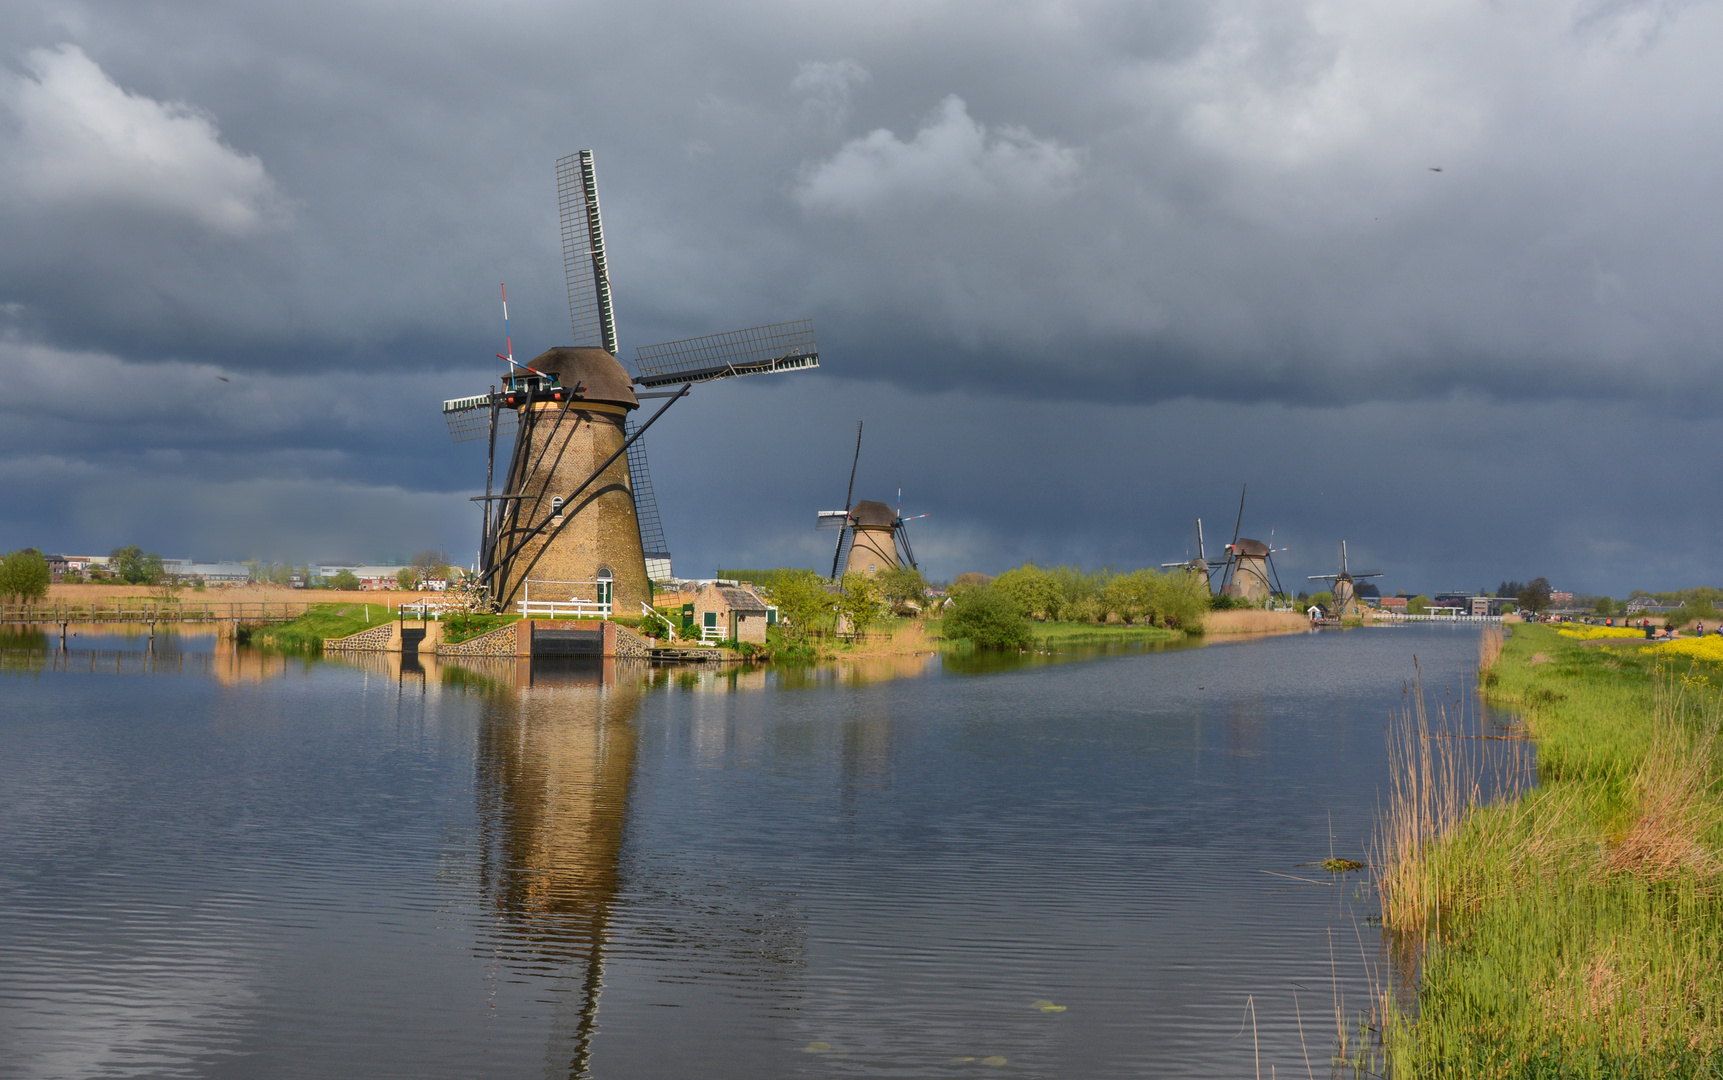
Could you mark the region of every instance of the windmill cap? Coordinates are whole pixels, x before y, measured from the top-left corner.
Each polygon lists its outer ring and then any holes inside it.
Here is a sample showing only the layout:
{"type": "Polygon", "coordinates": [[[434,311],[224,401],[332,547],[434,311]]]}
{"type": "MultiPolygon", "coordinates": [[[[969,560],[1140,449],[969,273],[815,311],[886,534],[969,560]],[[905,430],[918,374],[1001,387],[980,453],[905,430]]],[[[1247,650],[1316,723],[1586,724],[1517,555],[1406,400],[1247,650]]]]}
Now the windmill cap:
{"type": "Polygon", "coordinates": [[[578,384],[584,387],[577,400],[611,404],[637,410],[639,403],[632,386],[632,380],[622,365],[611,354],[600,348],[557,347],[546,351],[530,362],[530,366],[542,372],[556,375],[563,386],[571,388],[578,384]]]}
{"type": "Polygon", "coordinates": [[[890,528],[894,526],[897,516],[895,511],[888,505],[875,501],[862,501],[855,504],[850,513],[851,519],[857,528],[890,528]]]}
{"type": "Polygon", "coordinates": [[[1249,557],[1266,557],[1271,550],[1268,545],[1258,540],[1245,538],[1239,538],[1234,547],[1235,553],[1249,557]]]}

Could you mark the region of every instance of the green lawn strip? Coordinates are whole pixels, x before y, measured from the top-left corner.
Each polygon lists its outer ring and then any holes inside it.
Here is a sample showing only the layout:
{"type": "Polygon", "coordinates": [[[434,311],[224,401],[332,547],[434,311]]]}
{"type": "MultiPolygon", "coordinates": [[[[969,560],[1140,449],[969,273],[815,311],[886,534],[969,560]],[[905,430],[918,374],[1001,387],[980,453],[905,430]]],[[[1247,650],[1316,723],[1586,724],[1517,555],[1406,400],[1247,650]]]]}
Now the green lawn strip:
{"type": "Polygon", "coordinates": [[[1460,828],[1431,849],[1418,866],[1435,899],[1419,942],[1398,941],[1398,980],[1417,969],[1416,1009],[1403,1011],[1385,994],[1385,1048],[1392,1075],[1474,1077],[1723,1076],[1723,880],[1715,857],[1723,838],[1718,769],[1703,753],[1706,729],[1717,714],[1713,665],[1664,658],[1661,680],[1656,659],[1633,647],[1583,647],[1540,625],[1518,626],[1484,682],[1490,704],[1516,711],[1537,743],[1539,787],[1515,800],[1470,811],[1460,828]],[[1684,855],[1658,863],[1626,860],[1646,836],[1666,838],[1684,855]],[[1678,814],[1654,808],[1658,794],[1676,790],[1683,768],[1694,776],[1694,799],[1678,814]]]}
{"type": "Polygon", "coordinates": [[[393,621],[395,612],[383,603],[332,603],[313,605],[300,617],[285,623],[263,625],[252,630],[248,639],[251,644],[291,650],[319,650],[325,641],[348,636],[393,621]]]}

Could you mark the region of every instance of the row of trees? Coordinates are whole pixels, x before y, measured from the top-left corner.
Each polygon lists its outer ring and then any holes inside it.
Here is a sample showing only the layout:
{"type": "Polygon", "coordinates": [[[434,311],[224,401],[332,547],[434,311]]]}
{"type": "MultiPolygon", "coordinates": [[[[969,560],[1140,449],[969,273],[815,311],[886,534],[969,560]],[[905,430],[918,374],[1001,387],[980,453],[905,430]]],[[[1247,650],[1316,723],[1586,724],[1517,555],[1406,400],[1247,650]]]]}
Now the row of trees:
{"type": "Polygon", "coordinates": [[[1043,567],[1030,563],[1002,573],[991,584],[978,587],[995,589],[1023,617],[1042,621],[1121,622],[1129,624],[1149,624],[1180,628],[1196,628],[1212,602],[1198,576],[1181,570],[1164,573],[1150,568],[1120,573],[1107,568],[1090,572],[1074,566],[1043,567]]]}
{"type": "MultiPolygon", "coordinates": [[[[993,579],[977,574],[962,574],[950,588],[951,605],[946,614],[945,636],[968,638],[983,647],[1025,646],[1031,639],[1030,620],[1116,622],[1196,629],[1211,600],[1194,574],[1146,569],[1123,573],[1110,570],[1088,571],[1071,566],[1043,567],[1027,563],[993,579]]],[[[753,582],[779,609],[783,634],[794,643],[813,633],[829,632],[841,618],[862,632],[888,615],[926,606],[928,587],[915,569],[901,566],[876,576],[846,575],[838,587],[812,570],[722,571],[722,576],[753,582]]]]}

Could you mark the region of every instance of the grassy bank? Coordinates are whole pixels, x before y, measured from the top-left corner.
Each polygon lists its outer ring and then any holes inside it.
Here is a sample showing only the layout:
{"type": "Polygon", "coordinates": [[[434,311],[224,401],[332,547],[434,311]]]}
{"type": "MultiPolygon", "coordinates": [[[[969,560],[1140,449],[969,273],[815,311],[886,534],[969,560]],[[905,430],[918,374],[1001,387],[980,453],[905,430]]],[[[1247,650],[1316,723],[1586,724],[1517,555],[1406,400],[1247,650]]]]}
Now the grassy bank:
{"type": "Polygon", "coordinates": [[[1482,680],[1490,703],[1516,712],[1536,747],[1537,785],[1514,798],[1485,805],[1492,783],[1511,785],[1532,756],[1512,737],[1486,738],[1417,708],[1405,717],[1396,740],[1396,788],[1375,861],[1385,924],[1396,946],[1395,983],[1379,999],[1385,1063],[1395,1076],[1514,1077],[1723,1076],[1723,812],[1716,755],[1719,667],[1709,659],[1631,643],[1592,645],[1547,626],[1523,625],[1505,643],[1486,637],[1482,680]]]}
{"type": "Polygon", "coordinates": [[[320,651],[324,641],[351,635],[391,621],[395,612],[386,605],[375,602],[357,603],[335,603],[314,605],[303,615],[291,621],[255,627],[243,639],[253,645],[296,651],[320,651]]]}

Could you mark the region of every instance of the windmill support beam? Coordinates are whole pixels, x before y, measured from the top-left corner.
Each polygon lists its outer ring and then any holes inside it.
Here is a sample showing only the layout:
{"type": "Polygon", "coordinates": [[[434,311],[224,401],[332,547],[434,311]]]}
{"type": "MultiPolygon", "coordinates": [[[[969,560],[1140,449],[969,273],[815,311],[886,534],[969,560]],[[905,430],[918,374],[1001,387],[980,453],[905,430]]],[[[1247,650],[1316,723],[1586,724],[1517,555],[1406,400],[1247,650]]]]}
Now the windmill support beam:
{"type": "MultiPolygon", "coordinates": [[[[690,392],[691,384],[684,384],[680,393],[668,400],[637,430],[630,435],[619,448],[590,474],[588,478],[563,499],[563,506],[573,508],[578,505],[576,501],[614,462],[625,455],[629,447],[645,433],[677,400],[690,392]]],[[[487,570],[480,580],[480,585],[488,585],[500,570],[506,570],[525,545],[554,524],[555,518],[547,517],[537,525],[520,532],[503,557],[487,570]]],[[[575,512],[563,514],[562,522],[553,527],[548,538],[553,539],[573,520],[575,512]]]]}

